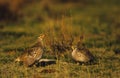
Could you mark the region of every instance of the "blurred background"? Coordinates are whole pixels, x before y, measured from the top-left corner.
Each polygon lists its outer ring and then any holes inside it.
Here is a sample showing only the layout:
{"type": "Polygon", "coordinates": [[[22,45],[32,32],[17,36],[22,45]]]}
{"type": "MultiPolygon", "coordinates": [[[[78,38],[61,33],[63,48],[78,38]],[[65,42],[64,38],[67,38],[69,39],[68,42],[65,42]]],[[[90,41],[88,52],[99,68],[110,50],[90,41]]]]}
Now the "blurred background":
{"type": "Polygon", "coordinates": [[[68,44],[74,44],[74,42],[72,42],[73,37],[76,39],[75,42],[79,39],[79,36],[85,36],[84,41],[87,45],[89,47],[111,47],[109,48],[110,50],[112,45],[113,45],[112,49],[118,48],[120,37],[119,31],[120,29],[120,12],[119,7],[120,1],[118,0],[90,0],[0,0],[0,47],[1,45],[0,51],[5,51],[14,49],[18,49],[22,48],[31,43],[31,40],[35,41],[36,36],[37,36],[41,33],[46,33],[48,37],[46,42],[49,42],[49,46],[54,40],[56,44],[56,40],[61,38],[57,38],[62,35],[61,41],[65,40],[65,45],[68,44]],[[54,39],[51,38],[55,37],[54,38],[54,39]],[[66,42],[68,41],[69,43],[66,42]]]}
{"type": "Polygon", "coordinates": [[[78,77],[84,78],[88,78],[86,77],[93,78],[116,78],[120,77],[120,56],[119,58],[120,50],[120,0],[0,0],[0,68],[0,77],[3,78],[14,78],[12,77],[19,78],[26,78],[24,77],[33,78],[41,78],[41,76],[47,78],[51,77],[52,78],[80,78],[78,77]],[[58,56],[62,62],[59,63],[48,68],[48,69],[52,69],[54,68],[61,72],[58,72],[54,70],[55,73],[47,73],[43,69],[47,69],[47,67],[43,68],[34,68],[36,69],[31,68],[27,69],[14,63],[13,64],[14,59],[24,52],[25,49],[31,46],[36,42],[37,38],[40,34],[44,34],[46,35],[44,40],[45,48],[46,46],[46,51],[43,57],[46,58],[52,58],[56,56],[58,56]],[[75,64],[71,60],[71,47],[72,45],[76,45],[80,38],[83,38],[82,42],[86,45],[84,46],[87,47],[96,58],[97,60],[97,64],[93,65],[83,66],[79,66],[75,64]],[[43,74],[41,75],[42,70],[43,74]]]}

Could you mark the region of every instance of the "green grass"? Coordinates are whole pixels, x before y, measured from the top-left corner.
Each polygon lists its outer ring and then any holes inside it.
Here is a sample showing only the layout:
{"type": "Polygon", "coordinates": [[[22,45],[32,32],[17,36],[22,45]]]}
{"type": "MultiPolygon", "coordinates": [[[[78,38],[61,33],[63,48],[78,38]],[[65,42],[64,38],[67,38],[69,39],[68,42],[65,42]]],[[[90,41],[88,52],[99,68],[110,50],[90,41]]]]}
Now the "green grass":
{"type": "Polygon", "coordinates": [[[23,11],[26,16],[25,15],[21,22],[20,23],[14,24],[6,24],[0,23],[0,24],[4,25],[4,29],[0,29],[0,78],[88,78],[119,78],[120,76],[120,57],[119,53],[117,56],[114,52],[114,49],[120,49],[120,32],[119,34],[120,28],[120,9],[119,11],[120,6],[116,1],[118,0],[114,1],[107,2],[109,1],[94,3],[81,5],[71,3],[67,4],[54,4],[48,3],[48,10],[45,9],[46,5],[42,4],[38,2],[24,8],[23,11]],[[77,42],[80,36],[84,35],[84,42],[96,59],[96,64],[90,65],[77,65],[72,59],[70,54],[71,52],[70,50],[63,52],[64,51],[59,51],[61,55],[60,54],[59,59],[56,64],[47,66],[45,67],[32,67],[28,68],[20,65],[16,63],[14,63],[14,59],[18,56],[21,55],[24,49],[34,44],[34,43],[37,39],[37,37],[42,33],[46,34],[45,40],[44,41],[46,45],[47,52],[44,53],[44,58],[52,58],[56,56],[54,55],[57,51],[58,50],[55,50],[56,52],[51,51],[51,43],[52,45],[54,41],[55,43],[56,44],[60,44],[63,40],[65,44],[61,46],[65,47],[63,46],[70,46],[69,44],[71,41],[73,37],[74,39],[73,44],[74,46],[77,42]]]}

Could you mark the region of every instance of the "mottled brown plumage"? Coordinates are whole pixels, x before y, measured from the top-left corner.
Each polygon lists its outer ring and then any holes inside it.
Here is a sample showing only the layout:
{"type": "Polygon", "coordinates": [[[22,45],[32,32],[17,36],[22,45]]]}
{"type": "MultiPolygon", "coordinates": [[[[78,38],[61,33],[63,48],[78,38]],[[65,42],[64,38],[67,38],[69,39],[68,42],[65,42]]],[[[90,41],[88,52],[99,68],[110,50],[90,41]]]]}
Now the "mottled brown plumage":
{"type": "Polygon", "coordinates": [[[35,64],[36,62],[40,60],[43,54],[44,50],[43,40],[44,36],[42,33],[38,38],[38,40],[36,44],[24,51],[23,55],[22,55],[16,59],[14,60],[19,62],[21,62],[19,61],[23,62],[23,64],[27,66],[31,66],[35,64]]]}
{"type": "Polygon", "coordinates": [[[84,43],[83,42],[83,36],[81,36],[79,42],[78,40],[77,46],[73,47],[72,45],[73,52],[72,50],[72,57],[75,61],[80,62],[84,62],[85,63],[93,60],[94,58],[94,57],[90,51],[86,48],[84,43]]]}
{"type": "Polygon", "coordinates": [[[88,49],[84,48],[78,49],[76,46],[74,49],[73,47],[72,57],[75,61],[80,62],[85,62],[85,63],[93,60],[94,58],[94,57],[90,52],[88,49]]]}

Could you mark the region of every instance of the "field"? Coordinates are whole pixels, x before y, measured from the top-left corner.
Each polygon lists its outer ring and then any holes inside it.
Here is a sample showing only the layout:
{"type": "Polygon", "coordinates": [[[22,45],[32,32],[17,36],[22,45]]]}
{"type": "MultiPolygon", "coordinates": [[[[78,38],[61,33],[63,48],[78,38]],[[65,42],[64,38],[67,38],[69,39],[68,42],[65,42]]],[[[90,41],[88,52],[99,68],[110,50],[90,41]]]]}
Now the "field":
{"type": "Polygon", "coordinates": [[[120,8],[120,1],[118,0],[99,0],[97,1],[93,0],[89,1],[87,0],[83,1],[81,0],[77,2],[54,2],[47,0],[35,0],[38,2],[35,2],[28,4],[21,9],[22,14],[21,18],[17,21],[1,21],[0,24],[0,78],[120,78],[120,8]],[[45,46],[46,48],[46,52],[44,52],[43,58],[57,58],[57,63],[52,65],[50,65],[43,67],[26,67],[14,62],[14,61],[17,57],[23,53],[24,49],[29,47],[31,46],[36,42],[37,38],[40,34],[44,34],[46,35],[44,41],[45,46]],[[66,46],[70,48],[72,45],[76,45],[81,35],[82,37],[83,35],[83,42],[85,45],[91,52],[95,57],[95,64],[87,65],[79,65],[74,62],[71,57],[71,53],[72,51],[68,49],[66,49],[66,46]],[[55,49],[56,45],[57,45],[62,49],[55,49]]]}

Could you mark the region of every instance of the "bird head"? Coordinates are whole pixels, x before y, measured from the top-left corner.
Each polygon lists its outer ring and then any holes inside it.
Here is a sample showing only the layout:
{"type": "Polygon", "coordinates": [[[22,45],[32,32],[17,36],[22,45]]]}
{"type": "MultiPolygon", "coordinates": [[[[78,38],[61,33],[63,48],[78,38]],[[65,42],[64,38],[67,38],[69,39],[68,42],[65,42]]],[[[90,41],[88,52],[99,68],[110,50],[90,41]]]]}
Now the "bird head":
{"type": "Polygon", "coordinates": [[[42,41],[45,36],[44,34],[40,34],[40,37],[39,35],[38,40],[42,41]]]}
{"type": "Polygon", "coordinates": [[[15,59],[15,62],[20,62],[20,60],[21,62],[20,57],[19,57],[15,59]]]}
{"type": "Polygon", "coordinates": [[[76,46],[71,46],[72,50],[76,49],[78,47],[76,46]]]}

